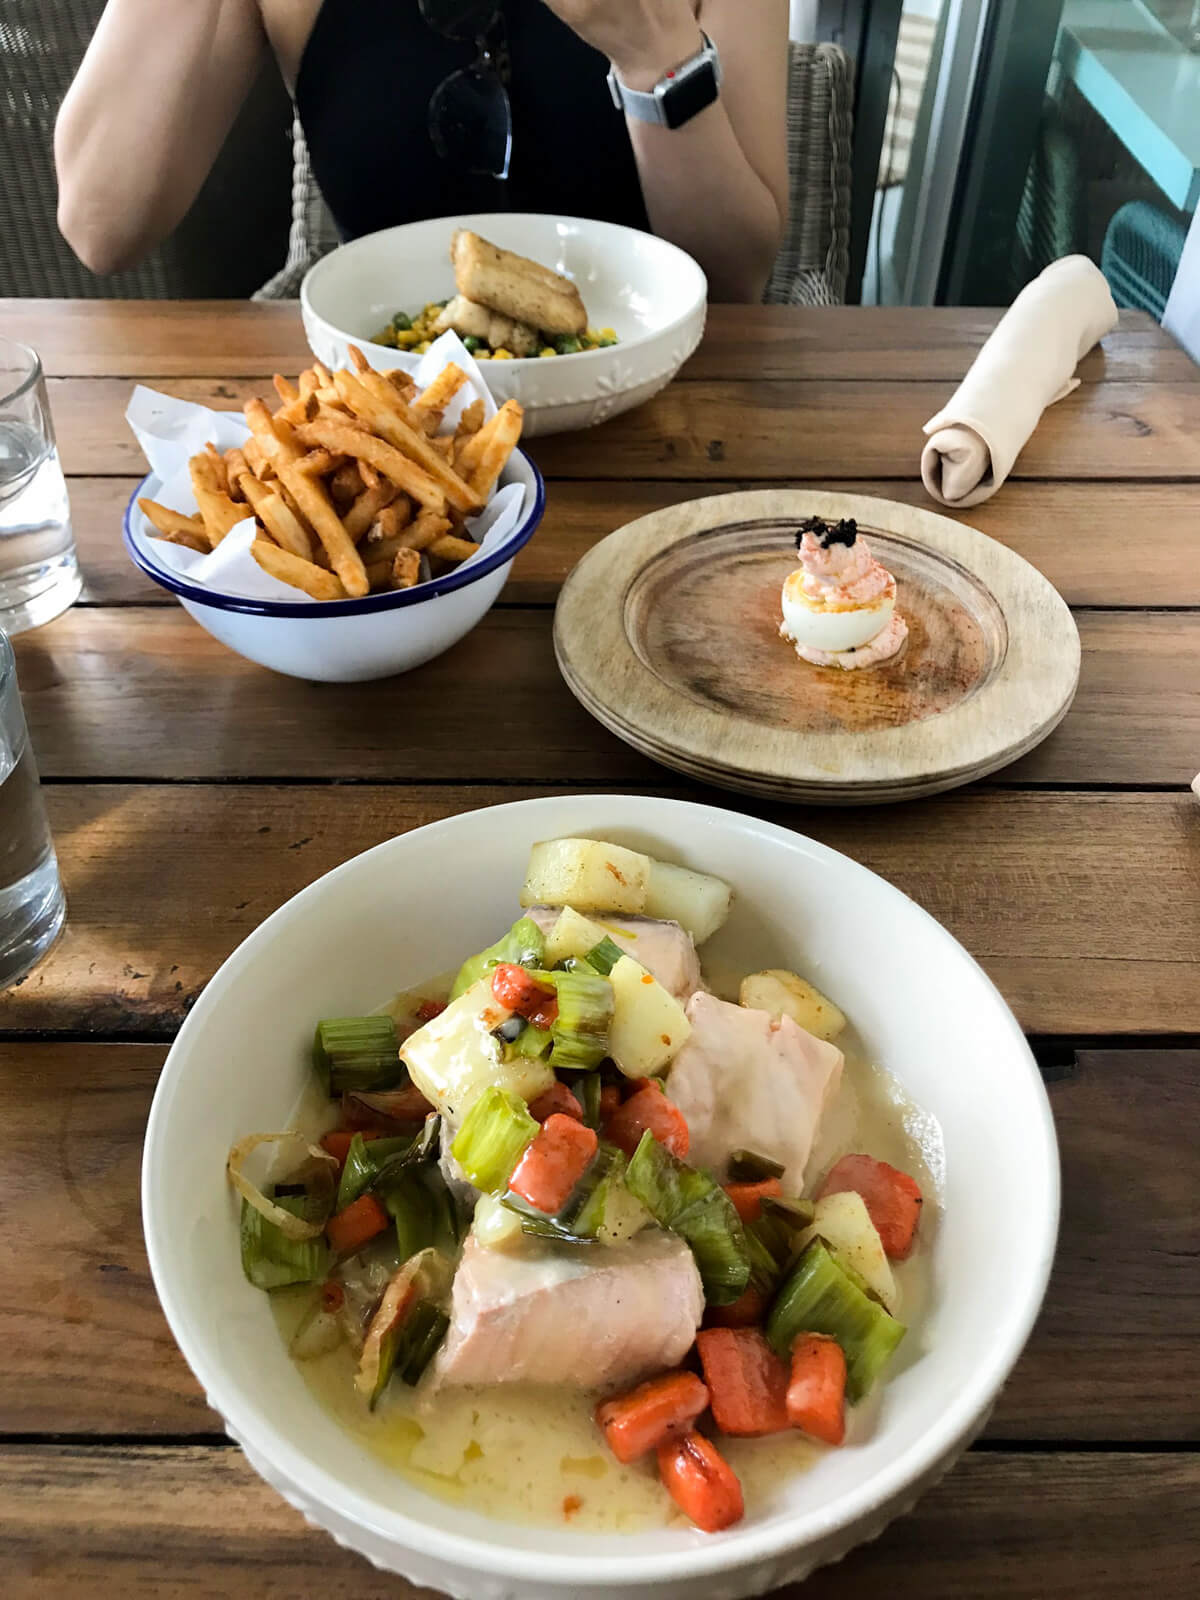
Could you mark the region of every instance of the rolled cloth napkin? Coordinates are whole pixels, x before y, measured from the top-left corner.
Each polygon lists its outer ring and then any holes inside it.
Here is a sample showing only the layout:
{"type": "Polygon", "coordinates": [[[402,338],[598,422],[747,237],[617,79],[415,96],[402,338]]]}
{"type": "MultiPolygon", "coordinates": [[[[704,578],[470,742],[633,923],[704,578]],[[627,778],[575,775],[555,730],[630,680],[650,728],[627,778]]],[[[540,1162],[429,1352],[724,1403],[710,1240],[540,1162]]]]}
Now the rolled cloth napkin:
{"type": "Polygon", "coordinates": [[[1115,328],[1119,316],[1104,276],[1088,258],[1077,254],[1057,260],[1025,287],[991,334],[949,403],[923,427],[928,438],[921,456],[922,481],[930,495],[947,506],[968,507],[986,500],[1003,484],[1046,407],[1064,397],[1079,384],[1073,374],[1079,361],[1104,334],[1115,328]]]}

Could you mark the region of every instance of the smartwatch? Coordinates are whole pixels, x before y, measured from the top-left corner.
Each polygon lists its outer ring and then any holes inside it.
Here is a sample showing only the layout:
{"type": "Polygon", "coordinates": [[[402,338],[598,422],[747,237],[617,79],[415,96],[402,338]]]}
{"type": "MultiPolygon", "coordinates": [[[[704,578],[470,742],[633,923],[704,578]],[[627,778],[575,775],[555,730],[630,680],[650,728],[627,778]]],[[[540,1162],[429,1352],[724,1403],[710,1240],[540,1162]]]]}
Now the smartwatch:
{"type": "Polygon", "coordinates": [[[697,53],[661,78],[650,92],[633,91],[620,82],[615,67],[610,68],[607,80],[614,105],[632,119],[673,128],[680,127],[717,99],[721,82],[721,69],[717,49],[707,34],[701,33],[703,45],[697,53]]]}

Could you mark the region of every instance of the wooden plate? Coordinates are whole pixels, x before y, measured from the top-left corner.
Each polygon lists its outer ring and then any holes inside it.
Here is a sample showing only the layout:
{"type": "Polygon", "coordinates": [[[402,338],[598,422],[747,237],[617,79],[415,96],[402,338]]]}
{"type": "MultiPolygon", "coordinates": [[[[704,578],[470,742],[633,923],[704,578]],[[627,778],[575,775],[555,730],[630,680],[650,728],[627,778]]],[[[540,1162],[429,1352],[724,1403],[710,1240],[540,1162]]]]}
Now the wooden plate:
{"type": "Polygon", "coordinates": [[[555,619],[556,659],[572,692],[603,724],[653,759],[708,783],[771,798],[820,803],[876,803],[935,793],[991,773],[1032,749],[1066,715],[1077,686],[1081,648],[1071,612],[1052,586],[1024,560],[972,528],[920,508],[868,497],[807,490],[751,491],[696,500],[640,518],[604,539],[574,568],[561,593],[555,619]],[[810,667],[779,634],[781,584],[795,564],[794,529],[803,516],[855,517],[874,551],[897,579],[899,607],[909,624],[909,639],[896,659],[877,668],[851,672],[810,667]]]}

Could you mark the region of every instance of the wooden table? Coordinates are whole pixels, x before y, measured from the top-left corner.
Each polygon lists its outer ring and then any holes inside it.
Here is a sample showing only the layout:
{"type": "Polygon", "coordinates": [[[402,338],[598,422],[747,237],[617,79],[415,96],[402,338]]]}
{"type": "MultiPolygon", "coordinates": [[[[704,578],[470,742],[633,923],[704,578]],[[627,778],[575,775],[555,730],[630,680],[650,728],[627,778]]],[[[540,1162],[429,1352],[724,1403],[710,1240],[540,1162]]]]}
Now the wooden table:
{"type": "MultiPolygon", "coordinates": [[[[285,306],[1,302],[0,327],[40,347],[47,369],[88,590],[73,612],[17,642],[21,680],[70,902],[69,928],[51,958],[0,1002],[0,1591],[10,1600],[75,1596],[388,1597],[414,1593],[317,1534],[258,1480],[224,1435],[168,1335],[148,1275],[137,1208],[140,1138],[168,1041],[218,963],[277,905],[329,868],[392,834],[465,809],[560,788],[634,788],[743,804],[681,783],[626,748],[579,709],[555,675],[551,603],[566,571],[595,540],[636,513],[721,487],[786,481],[837,484],[919,503],[919,427],[948,394],[994,320],[995,312],[719,309],[683,378],[648,406],[593,432],[536,442],[532,451],[550,481],[547,519],[491,615],[450,654],[403,679],[354,687],[313,686],[274,676],[227,653],[130,567],[119,544],[119,514],[142,467],[122,415],[133,379],[227,408],[307,361],[297,311],[285,306]],[[506,722],[498,729],[481,685],[504,684],[506,722]]],[[[865,812],[770,809],[769,815],[853,855],[918,899],[985,964],[1029,1033],[1047,1077],[1061,1142],[1066,1196],[1058,1261],[1041,1322],[980,1443],[909,1519],[805,1588],[806,1600],[883,1591],[897,1597],[1189,1596],[1200,1591],[1200,1229],[1200,810],[1186,789],[1200,759],[1200,371],[1143,315],[1123,314],[1120,330],[1082,364],[1083,387],[1048,413],[1007,487],[969,520],[1035,562],[1075,607],[1085,652],[1078,702],[1044,746],[990,782],[939,799],[865,812]]]]}

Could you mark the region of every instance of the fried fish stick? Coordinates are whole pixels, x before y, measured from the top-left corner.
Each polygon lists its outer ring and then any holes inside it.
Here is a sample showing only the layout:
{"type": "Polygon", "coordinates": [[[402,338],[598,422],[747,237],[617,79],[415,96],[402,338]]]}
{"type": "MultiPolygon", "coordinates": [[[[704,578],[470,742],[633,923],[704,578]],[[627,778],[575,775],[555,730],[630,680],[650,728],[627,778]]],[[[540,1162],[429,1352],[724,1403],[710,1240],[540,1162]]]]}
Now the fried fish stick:
{"type": "Polygon", "coordinates": [[[451,244],[451,256],[458,292],[475,303],[485,305],[504,316],[552,335],[574,335],[586,331],[587,315],[577,287],[571,281],[530,260],[492,245],[475,233],[460,229],[454,233],[451,244]]]}

